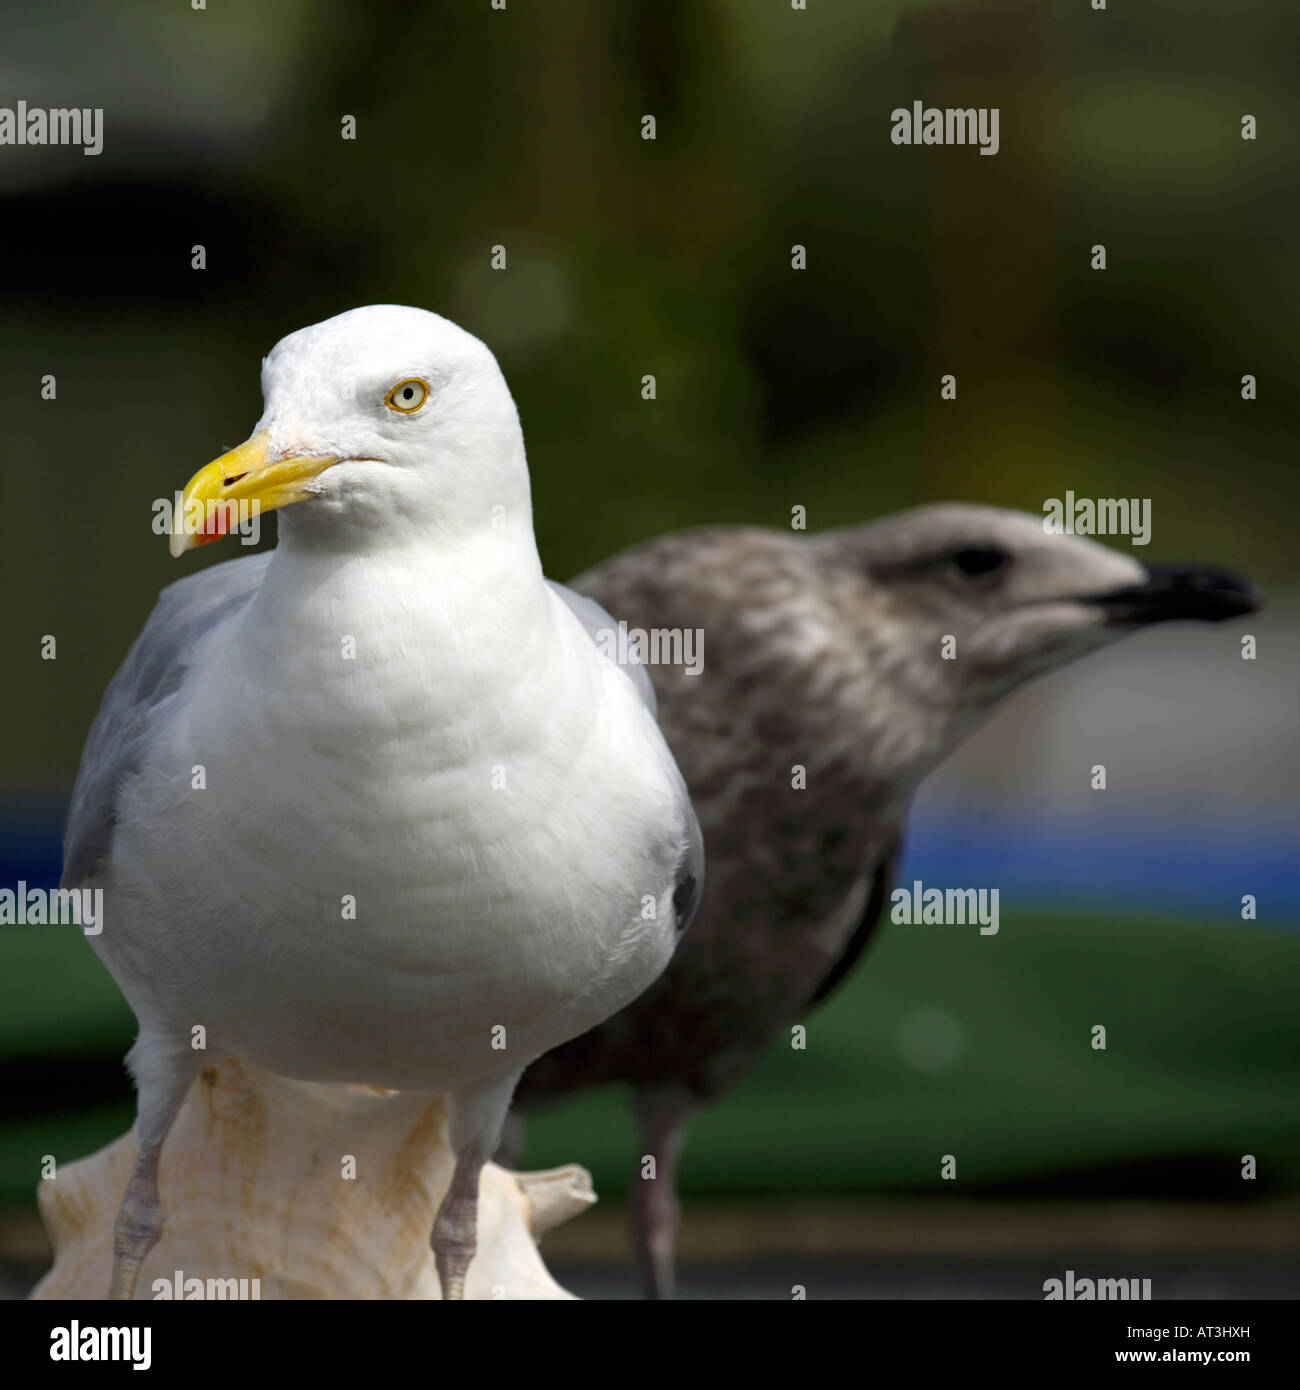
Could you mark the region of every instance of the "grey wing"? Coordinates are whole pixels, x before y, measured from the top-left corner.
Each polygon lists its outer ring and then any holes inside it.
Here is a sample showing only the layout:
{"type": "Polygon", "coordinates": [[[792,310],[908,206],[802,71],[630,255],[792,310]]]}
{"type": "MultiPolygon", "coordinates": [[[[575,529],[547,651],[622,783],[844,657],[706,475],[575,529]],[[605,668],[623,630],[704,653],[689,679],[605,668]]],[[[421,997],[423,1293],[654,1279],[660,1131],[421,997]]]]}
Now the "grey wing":
{"type": "Polygon", "coordinates": [[[617,634],[618,623],[598,602],[555,581],[547,580],[550,587],[571,611],[604,655],[626,672],[636,687],[646,705],[657,718],[657,700],[651,679],[644,663],[638,662],[619,663],[608,653],[607,640],[602,642],[599,635],[603,633],[617,634]]]}
{"type": "MultiPolygon", "coordinates": [[[[681,841],[682,855],[677,872],[673,899],[677,932],[682,932],[688,926],[698,906],[704,885],[705,855],[702,833],[684,782],[681,789],[682,832],[681,841]]],[[[600,603],[555,581],[547,580],[551,588],[573,613],[603,654],[620,666],[633,682],[650,712],[658,719],[657,700],[647,666],[641,662],[618,663],[609,652],[607,643],[600,640],[599,633],[617,633],[617,622],[600,603]]]]}
{"type": "Polygon", "coordinates": [[[888,897],[900,851],[900,844],[896,839],[886,850],[873,870],[871,888],[859,923],[848,943],[809,1001],[807,1007],[811,1007],[823,1001],[846,977],[860,958],[881,920],[886,899],[888,897]]]}
{"type": "Polygon", "coordinates": [[[270,556],[269,552],[217,565],[183,579],[163,590],[142,632],[108,686],[86,741],[65,824],[63,886],[76,886],[89,878],[108,848],[116,820],[116,803],[123,781],[141,766],[160,715],[183,683],[197,640],[211,630],[213,622],[245,607],[261,584],[270,556]]]}

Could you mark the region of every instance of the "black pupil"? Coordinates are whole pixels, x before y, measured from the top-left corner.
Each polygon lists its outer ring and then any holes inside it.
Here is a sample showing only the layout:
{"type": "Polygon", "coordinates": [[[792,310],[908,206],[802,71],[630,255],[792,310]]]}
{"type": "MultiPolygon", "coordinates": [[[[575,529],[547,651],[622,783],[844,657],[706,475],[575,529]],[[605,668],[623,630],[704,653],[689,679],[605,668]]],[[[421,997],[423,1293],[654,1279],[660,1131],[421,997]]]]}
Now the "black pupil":
{"type": "Polygon", "coordinates": [[[969,576],[976,576],[989,573],[999,568],[1004,562],[1006,557],[1003,552],[993,547],[966,547],[954,553],[953,561],[962,574],[969,576]]]}
{"type": "Polygon", "coordinates": [[[409,386],[403,389],[403,396],[406,401],[409,401],[414,398],[415,393],[414,388],[409,386]]]}

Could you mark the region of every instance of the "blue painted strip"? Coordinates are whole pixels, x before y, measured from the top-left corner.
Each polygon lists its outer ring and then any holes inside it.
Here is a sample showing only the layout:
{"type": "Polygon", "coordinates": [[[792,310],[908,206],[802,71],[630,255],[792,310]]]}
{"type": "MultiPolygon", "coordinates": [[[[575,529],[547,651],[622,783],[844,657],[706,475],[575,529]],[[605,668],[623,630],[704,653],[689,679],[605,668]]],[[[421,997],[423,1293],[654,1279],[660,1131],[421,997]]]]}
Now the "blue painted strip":
{"type": "Polygon", "coordinates": [[[904,883],[919,878],[929,886],[986,886],[1049,906],[1123,905],[1171,915],[1188,915],[1240,923],[1242,895],[1255,895],[1259,925],[1300,927],[1300,835],[1295,828],[1274,823],[1263,830],[1207,824],[1075,823],[1059,818],[1031,818],[929,805],[918,807],[910,822],[900,878],[904,883]]]}
{"type": "MultiPolygon", "coordinates": [[[[1074,823],[1058,818],[1032,818],[942,805],[921,804],[910,819],[899,882],[921,879],[928,886],[994,887],[1045,908],[1119,904],[1169,915],[1194,915],[1209,920],[1240,921],[1242,894],[1256,895],[1259,925],[1300,927],[1300,830],[1276,823],[1261,831],[1210,825],[1074,823]]],[[[12,800],[0,825],[0,886],[23,880],[34,886],[54,886],[61,872],[62,809],[45,804],[19,816],[12,800]]]]}

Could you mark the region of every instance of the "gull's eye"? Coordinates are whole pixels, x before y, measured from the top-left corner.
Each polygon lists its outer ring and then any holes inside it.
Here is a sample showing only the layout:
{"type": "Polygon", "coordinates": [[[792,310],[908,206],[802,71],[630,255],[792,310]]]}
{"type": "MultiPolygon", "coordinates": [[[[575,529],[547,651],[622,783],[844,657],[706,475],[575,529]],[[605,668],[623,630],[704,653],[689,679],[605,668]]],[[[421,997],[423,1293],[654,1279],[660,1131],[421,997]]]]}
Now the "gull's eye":
{"type": "Polygon", "coordinates": [[[951,560],[962,575],[973,578],[990,574],[1002,568],[1008,561],[1007,553],[996,547],[979,547],[973,546],[963,548],[952,554],[951,560]]]}
{"type": "Polygon", "coordinates": [[[385,398],[385,404],[394,411],[407,414],[417,412],[425,403],[429,394],[429,388],[423,380],[412,378],[403,380],[390,389],[385,398]]]}

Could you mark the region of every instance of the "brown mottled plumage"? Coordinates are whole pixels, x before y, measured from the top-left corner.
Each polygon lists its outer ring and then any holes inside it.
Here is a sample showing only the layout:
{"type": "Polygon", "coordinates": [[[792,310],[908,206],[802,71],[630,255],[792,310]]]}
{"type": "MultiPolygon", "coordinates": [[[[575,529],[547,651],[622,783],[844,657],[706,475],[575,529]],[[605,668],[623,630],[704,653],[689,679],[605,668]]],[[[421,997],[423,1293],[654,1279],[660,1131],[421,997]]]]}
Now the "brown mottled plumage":
{"type": "Polygon", "coordinates": [[[704,529],[666,536],[623,554],[574,581],[631,629],[695,629],[703,633],[703,671],[692,675],[684,665],[650,665],[662,729],[686,778],[705,838],[707,874],[702,906],[665,973],[632,1006],[533,1064],[520,1085],[515,1104],[525,1114],[587,1085],[628,1083],[647,1152],[656,1155],[657,1180],[632,1182],[634,1238],[648,1293],[670,1293],[676,1212],[675,1163],[690,1113],[739,1079],[777,1034],[838,983],[866,944],[880,916],[908,806],[917,786],[998,701],[1025,681],[1110,642],[1135,626],[1171,617],[1230,617],[1257,606],[1250,587],[1222,571],[1150,571],[1130,555],[1075,537],[1045,534],[1041,518],[992,508],[947,504],[816,536],[752,529],[704,529]],[[955,658],[942,655],[944,637],[956,638],[955,658]]]}

